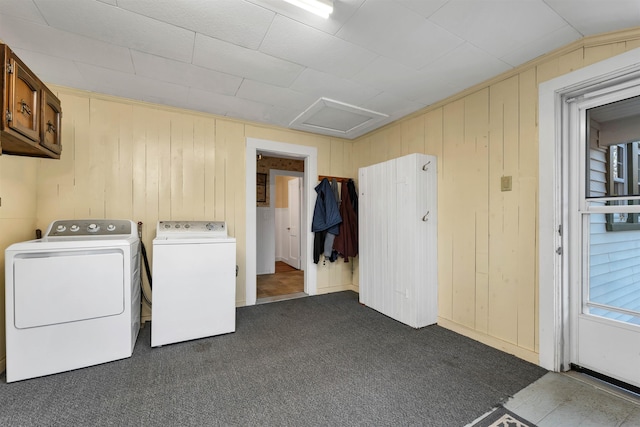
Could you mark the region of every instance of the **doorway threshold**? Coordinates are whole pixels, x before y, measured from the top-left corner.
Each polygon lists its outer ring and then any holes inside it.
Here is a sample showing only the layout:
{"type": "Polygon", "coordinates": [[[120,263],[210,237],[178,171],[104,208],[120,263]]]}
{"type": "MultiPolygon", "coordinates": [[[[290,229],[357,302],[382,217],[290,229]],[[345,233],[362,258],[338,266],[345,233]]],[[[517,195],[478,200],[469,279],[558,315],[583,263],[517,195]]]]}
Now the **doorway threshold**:
{"type": "Polygon", "coordinates": [[[296,293],[290,294],[272,296],[260,298],[256,299],[256,305],[287,300],[295,299],[300,298],[306,297],[309,295],[303,292],[296,293]]]}
{"type": "Polygon", "coordinates": [[[624,399],[636,404],[640,405],[640,395],[637,387],[615,380],[605,376],[583,368],[576,369],[572,364],[573,370],[562,373],[574,379],[590,385],[598,389],[613,395],[619,398],[624,399]]]}

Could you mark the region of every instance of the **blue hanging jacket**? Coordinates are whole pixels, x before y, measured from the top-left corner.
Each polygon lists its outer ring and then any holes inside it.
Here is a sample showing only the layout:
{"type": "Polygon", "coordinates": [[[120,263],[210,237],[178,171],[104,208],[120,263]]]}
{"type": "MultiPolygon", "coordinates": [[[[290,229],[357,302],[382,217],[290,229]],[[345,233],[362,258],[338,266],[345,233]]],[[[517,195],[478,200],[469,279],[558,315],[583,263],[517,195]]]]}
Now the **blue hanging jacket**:
{"type": "Polygon", "coordinates": [[[312,232],[328,231],[330,233],[336,235],[339,233],[339,225],[342,221],[339,211],[338,205],[329,182],[325,177],[315,188],[317,195],[313,217],[312,226],[312,232]]]}

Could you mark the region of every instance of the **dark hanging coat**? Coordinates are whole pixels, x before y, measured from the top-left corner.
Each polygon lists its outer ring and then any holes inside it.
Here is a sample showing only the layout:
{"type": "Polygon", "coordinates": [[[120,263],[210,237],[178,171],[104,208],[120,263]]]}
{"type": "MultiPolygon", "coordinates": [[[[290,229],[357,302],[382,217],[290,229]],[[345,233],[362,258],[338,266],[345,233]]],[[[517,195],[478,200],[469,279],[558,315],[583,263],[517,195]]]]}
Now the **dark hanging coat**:
{"type": "Polygon", "coordinates": [[[328,232],[335,237],[339,232],[339,224],[343,221],[339,212],[338,205],[328,180],[325,177],[316,187],[317,197],[315,205],[312,223],[312,230],[315,234],[314,239],[314,263],[318,263],[320,256],[324,251],[325,240],[328,232]]]}
{"type": "MultiPolygon", "coordinates": [[[[333,247],[340,255],[344,257],[345,262],[348,262],[348,257],[355,257],[358,253],[358,220],[357,215],[354,209],[354,204],[351,198],[351,192],[346,182],[343,181],[341,190],[342,198],[342,202],[340,205],[340,214],[343,220],[339,227],[339,234],[336,236],[333,247]]],[[[354,189],[352,180],[348,181],[354,189]]],[[[357,194],[356,196],[356,204],[357,202],[357,194]]]]}

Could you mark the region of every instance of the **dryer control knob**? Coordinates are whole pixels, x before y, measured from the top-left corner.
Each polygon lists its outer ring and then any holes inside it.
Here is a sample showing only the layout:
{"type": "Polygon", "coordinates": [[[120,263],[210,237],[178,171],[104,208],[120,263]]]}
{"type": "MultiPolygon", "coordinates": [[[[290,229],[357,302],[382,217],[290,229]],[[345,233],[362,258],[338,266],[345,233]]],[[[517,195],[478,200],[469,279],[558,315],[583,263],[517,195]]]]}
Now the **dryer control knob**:
{"type": "Polygon", "coordinates": [[[70,227],[70,231],[75,232],[76,232],[81,228],[78,225],[74,224],[70,227]]]}
{"type": "Polygon", "coordinates": [[[100,228],[97,224],[93,223],[91,224],[89,224],[87,228],[87,231],[93,233],[97,232],[100,228]]]}
{"type": "Polygon", "coordinates": [[[56,227],[56,231],[59,232],[63,232],[67,229],[66,228],[64,225],[60,224],[56,227]]]}
{"type": "Polygon", "coordinates": [[[213,223],[207,223],[206,225],[206,229],[209,230],[213,230],[215,226],[214,225],[213,223]]]}
{"type": "Polygon", "coordinates": [[[117,227],[113,224],[109,224],[107,227],[107,231],[110,231],[111,232],[115,230],[116,228],[117,227]]]}

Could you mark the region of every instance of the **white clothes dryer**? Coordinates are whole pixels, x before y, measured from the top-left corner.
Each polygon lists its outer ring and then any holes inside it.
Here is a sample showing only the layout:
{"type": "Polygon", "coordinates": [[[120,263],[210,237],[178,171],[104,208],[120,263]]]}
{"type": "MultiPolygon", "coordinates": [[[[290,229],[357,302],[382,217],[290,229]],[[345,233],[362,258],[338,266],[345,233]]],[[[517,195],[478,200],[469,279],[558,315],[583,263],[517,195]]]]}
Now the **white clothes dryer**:
{"type": "Polygon", "coordinates": [[[153,276],[151,343],[152,347],[173,343],[228,333],[235,331],[235,307],[236,285],[235,281],[236,239],[228,236],[225,222],[201,221],[159,221],[157,229],[157,235],[153,242],[153,276]]]}
{"type": "Polygon", "coordinates": [[[135,223],[129,220],[59,220],[51,223],[42,239],[13,244],[5,250],[6,334],[6,380],[10,382],[86,367],[131,356],[140,329],[140,246],[135,223]]]}

